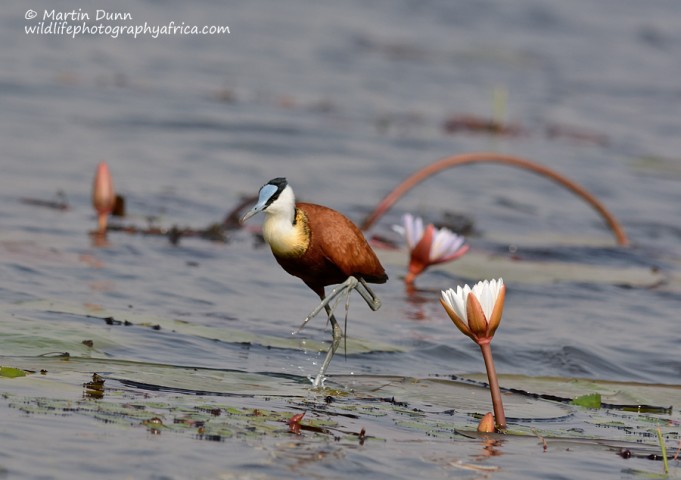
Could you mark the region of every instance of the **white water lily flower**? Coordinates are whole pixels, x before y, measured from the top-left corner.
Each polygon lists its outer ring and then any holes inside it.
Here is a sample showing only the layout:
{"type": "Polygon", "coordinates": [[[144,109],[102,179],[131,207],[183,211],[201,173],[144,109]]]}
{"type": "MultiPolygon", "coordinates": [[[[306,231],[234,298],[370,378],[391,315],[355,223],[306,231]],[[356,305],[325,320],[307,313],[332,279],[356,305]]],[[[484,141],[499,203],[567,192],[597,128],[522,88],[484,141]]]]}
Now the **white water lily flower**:
{"type": "Polygon", "coordinates": [[[431,248],[429,254],[430,261],[434,263],[441,263],[461,256],[460,250],[464,246],[465,238],[457,234],[446,228],[442,228],[440,229],[435,229],[434,238],[431,243],[431,248]]]}
{"type": "Polygon", "coordinates": [[[407,213],[402,216],[402,225],[394,225],[392,229],[405,238],[408,247],[411,251],[421,239],[423,237],[424,229],[422,217],[416,217],[408,213],[407,213]]]}
{"type": "Polygon", "coordinates": [[[424,223],[422,219],[407,213],[402,216],[403,225],[396,225],[392,228],[404,237],[410,250],[409,274],[404,279],[409,284],[413,283],[414,278],[431,265],[452,261],[463,255],[469,248],[465,243],[465,238],[446,228],[437,229],[433,224],[428,224],[424,229],[424,223]]]}
{"type": "Polygon", "coordinates": [[[458,286],[456,290],[450,289],[441,292],[441,302],[450,317],[460,331],[478,343],[489,343],[500,323],[505,295],[505,286],[502,279],[494,280],[485,280],[477,283],[472,288],[468,285],[458,286]]]}

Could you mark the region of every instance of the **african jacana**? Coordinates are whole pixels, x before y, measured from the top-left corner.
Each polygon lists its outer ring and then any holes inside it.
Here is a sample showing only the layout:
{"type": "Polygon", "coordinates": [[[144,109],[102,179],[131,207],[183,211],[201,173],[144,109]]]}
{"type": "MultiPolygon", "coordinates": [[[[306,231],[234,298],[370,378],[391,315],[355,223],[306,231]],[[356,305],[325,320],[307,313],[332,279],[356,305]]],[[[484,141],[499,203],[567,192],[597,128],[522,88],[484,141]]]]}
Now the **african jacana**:
{"type": "Polygon", "coordinates": [[[263,237],[271,247],[274,257],[287,273],[299,278],[320,297],[322,303],[306,317],[300,329],[324,307],[332,327],[332,344],[313,383],[314,387],[321,386],[327,369],[341,341],[343,333],[329,304],[333,299],[344,292],[348,295],[355,288],[373,311],[381,307],[381,303],[366,283],[385,283],[388,278],[381,264],[359,229],[346,217],[333,209],[310,203],[296,203],[294,193],[285,178],[275,178],[260,188],[258,203],[241,219],[242,223],[259,212],[264,212],[266,216],[263,226],[263,237]],[[339,284],[327,297],[325,293],[325,286],[339,284]]]}

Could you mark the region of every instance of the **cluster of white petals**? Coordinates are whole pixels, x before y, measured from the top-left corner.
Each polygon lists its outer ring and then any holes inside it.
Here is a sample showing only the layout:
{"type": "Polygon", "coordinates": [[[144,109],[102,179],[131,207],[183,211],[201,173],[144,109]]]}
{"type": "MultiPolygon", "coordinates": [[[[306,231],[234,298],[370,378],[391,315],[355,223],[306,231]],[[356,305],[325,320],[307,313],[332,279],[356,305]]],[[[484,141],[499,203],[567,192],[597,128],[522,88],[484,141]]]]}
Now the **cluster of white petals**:
{"type": "MultiPolygon", "coordinates": [[[[461,249],[464,245],[466,239],[462,236],[457,234],[446,228],[434,229],[434,233],[428,254],[429,261],[433,263],[438,263],[443,260],[447,260],[451,257],[458,257],[461,249]]],[[[392,229],[404,237],[410,250],[413,250],[423,237],[425,232],[423,218],[406,213],[402,218],[402,225],[394,225],[392,229]]]]}
{"type": "Polygon", "coordinates": [[[468,295],[472,292],[478,300],[487,319],[490,319],[498,297],[503,285],[503,278],[496,280],[485,280],[477,283],[472,288],[467,284],[463,287],[457,286],[456,290],[451,288],[440,293],[443,300],[456,314],[461,320],[466,321],[467,317],[467,301],[468,295]]]}
{"type": "Polygon", "coordinates": [[[457,254],[463,246],[465,242],[465,238],[457,234],[446,228],[441,228],[435,230],[435,236],[431,245],[431,249],[429,255],[430,260],[434,262],[447,257],[457,254]]]}
{"type": "Polygon", "coordinates": [[[402,218],[402,225],[394,225],[393,230],[401,235],[405,238],[407,245],[410,250],[413,249],[423,236],[424,232],[424,227],[422,217],[416,217],[408,213],[405,213],[402,218]]]}

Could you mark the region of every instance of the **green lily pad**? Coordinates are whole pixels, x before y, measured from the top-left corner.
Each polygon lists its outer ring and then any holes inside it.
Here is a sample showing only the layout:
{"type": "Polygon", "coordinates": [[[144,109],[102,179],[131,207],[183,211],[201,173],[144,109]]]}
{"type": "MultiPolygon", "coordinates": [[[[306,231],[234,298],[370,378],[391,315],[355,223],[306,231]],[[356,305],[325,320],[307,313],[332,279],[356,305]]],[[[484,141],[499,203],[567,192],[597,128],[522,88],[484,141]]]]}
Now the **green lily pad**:
{"type": "Polygon", "coordinates": [[[22,377],[26,376],[26,372],[20,369],[12,367],[8,367],[0,366],[0,377],[7,378],[13,378],[22,377]]]}
{"type": "Polygon", "coordinates": [[[601,395],[597,393],[593,393],[580,396],[573,399],[570,404],[583,407],[588,408],[596,409],[601,407],[601,395]]]}

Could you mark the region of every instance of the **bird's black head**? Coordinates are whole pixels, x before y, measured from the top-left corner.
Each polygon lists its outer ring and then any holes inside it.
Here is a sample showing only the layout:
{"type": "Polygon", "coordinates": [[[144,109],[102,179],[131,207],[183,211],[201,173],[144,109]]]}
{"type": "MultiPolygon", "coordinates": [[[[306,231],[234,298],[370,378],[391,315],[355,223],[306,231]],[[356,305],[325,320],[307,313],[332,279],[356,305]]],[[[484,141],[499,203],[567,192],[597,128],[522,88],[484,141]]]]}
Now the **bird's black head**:
{"type": "Polygon", "coordinates": [[[278,177],[271,180],[266,184],[261,187],[261,193],[266,186],[267,188],[273,192],[270,196],[266,206],[270,205],[273,202],[278,198],[280,194],[288,184],[285,177],[278,177]],[[272,189],[270,186],[276,187],[276,190],[272,189]]]}

